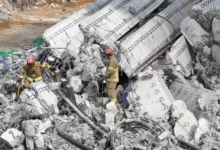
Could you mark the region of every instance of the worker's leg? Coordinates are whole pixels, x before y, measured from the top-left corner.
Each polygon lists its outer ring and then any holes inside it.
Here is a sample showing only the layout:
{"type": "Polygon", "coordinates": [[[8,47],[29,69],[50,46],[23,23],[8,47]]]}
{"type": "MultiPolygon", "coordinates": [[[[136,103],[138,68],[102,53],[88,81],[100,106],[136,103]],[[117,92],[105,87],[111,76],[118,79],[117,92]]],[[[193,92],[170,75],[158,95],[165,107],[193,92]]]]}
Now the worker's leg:
{"type": "Polygon", "coordinates": [[[115,88],[116,90],[117,83],[113,82],[108,82],[107,85],[107,91],[109,96],[112,101],[117,102],[117,97],[116,92],[115,88]]]}

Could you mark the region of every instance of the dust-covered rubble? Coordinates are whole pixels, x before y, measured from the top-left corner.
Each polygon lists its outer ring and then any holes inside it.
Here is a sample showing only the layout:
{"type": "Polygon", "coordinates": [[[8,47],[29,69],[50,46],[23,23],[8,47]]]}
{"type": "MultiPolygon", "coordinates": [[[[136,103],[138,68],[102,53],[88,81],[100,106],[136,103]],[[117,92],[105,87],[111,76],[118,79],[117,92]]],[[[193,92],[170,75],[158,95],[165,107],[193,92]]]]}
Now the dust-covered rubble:
{"type": "MultiPolygon", "coordinates": [[[[111,150],[129,150],[133,149],[144,150],[149,149],[160,150],[165,149],[182,150],[186,149],[205,150],[220,149],[220,109],[219,105],[220,91],[219,69],[220,57],[219,53],[220,41],[218,33],[219,17],[218,13],[219,1],[204,0],[195,5],[192,9],[193,15],[186,17],[179,25],[182,34],[170,47],[165,54],[157,56],[152,63],[138,73],[134,72],[128,75],[123,70],[127,68],[120,65],[120,81],[116,90],[118,100],[117,104],[110,101],[106,92],[106,84],[103,77],[106,67],[106,61],[102,54],[108,48],[115,50],[115,55],[119,62],[123,62],[126,57],[132,58],[131,56],[121,55],[120,41],[115,41],[100,39],[95,27],[87,28],[79,25],[79,31],[85,36],[77,55],[71,55],[68,49],[62,55],[62,59],[55,54],[45,43],[39,47],[31,47],[27,50],[15,52],[6,57],[1,57],[0,70],[0,136],[0,148],[5,149],[21,150],[26,149],[30,150],[39,149],[63,150],[78,149],[111,150]],[[34,56],[37,61],[46,62],[56,67],[56,71],[43,70],[43,81],[32,83],[30,88],[22,90],[21,95],[17,98],[17,76],[29,56],[34,56]]],[[[159,30],[157,34],[163,34],[159,30]]],[[[153,41],[156,45],[158,41],[153,41]]]]}

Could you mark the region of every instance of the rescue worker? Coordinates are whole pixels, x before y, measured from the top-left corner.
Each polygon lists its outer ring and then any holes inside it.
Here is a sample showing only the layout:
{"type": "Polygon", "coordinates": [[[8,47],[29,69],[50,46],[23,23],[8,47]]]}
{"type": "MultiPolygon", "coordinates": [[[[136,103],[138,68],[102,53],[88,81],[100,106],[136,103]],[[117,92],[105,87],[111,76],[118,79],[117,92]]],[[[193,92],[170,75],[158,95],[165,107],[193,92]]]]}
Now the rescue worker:
{"type": "Polygon", "coordinates": [[[55,71],[56,69],[55,67],[51,67],[49,64],[45,63],[41,64],[41,63],[37,61],[35,63],[35,59],[32,57],[30,58],[28,58],[27,63],[28,64],[24,65],[19,75],[19,81],[17,82],[21,83],[25,75],[24,86],[25,87],[30,87],[30,84],[33,82],[37,82],[43,79],[42,77],[41,68],[47,68],[51,70],[51,71],[55,71]]]}
{"type": "Polygon", "coordinates": [[[117,84],[119,81],[119,72],[117,59],[114,56],[114,51],[110,49],[106,49],[108,50],[105,50],[104,54],[105,56],[108,60],[108,64],[107,69],[105,75],[105,79],[107,83],[107,92],[110,98],[113,102],[117,102],[116,88],[117,84]]]}

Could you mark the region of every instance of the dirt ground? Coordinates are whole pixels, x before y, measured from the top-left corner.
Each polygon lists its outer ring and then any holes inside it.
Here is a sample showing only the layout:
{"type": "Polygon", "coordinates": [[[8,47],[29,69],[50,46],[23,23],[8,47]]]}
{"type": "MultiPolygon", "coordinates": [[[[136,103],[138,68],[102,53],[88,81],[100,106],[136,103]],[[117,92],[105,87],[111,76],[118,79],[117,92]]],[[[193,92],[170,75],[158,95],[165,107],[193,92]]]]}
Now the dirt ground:
{"type": "Polygon", "coordinates": [[[69,16],[75,12],[76,11],[82,8],[95,1],[96,0],[78,0],[78,2],[73,3],[69,2],[63,3],[51,2],[46,4],[42,4],[38,6],[33,7],[24,11],[17,13],[12,13],[9,19],[9,21],[5,21],[5,22],[0,24],[0,51],[6,50],[17,49],[30,45],[34,39],[35,39],[39,36],[48,28],[63,19],[69,16]],[[58,4],[58,7],[54,7],[56,8],[50,6],[51,3],[58,4]]]}

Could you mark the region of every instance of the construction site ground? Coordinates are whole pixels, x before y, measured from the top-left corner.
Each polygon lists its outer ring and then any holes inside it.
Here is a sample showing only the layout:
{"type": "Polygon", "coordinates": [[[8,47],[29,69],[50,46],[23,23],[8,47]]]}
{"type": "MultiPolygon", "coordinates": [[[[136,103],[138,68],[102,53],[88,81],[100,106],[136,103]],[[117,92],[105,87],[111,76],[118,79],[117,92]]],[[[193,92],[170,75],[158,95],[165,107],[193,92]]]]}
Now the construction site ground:
{"type": "Polygon", "coordinates": [[[95,1],[96,0],[78,0],[78,2],[64,2],[66,3],[57,2],[50,2],[42,4],[29,8],[30,9],[25,8],[21,11],[11,12],[11,14],[9,20],[4,22],[0,24],[0,51],[10,50],[15,49],[20,49],[21,47],[28,46],[32,43],[32,41],[42,34],[46,29],[63,19],[69,16],[76,11],[82,8],[95,1]],[[51,6],[52,3],[53,3],[57,6],[53,7],[51,6]]]}

